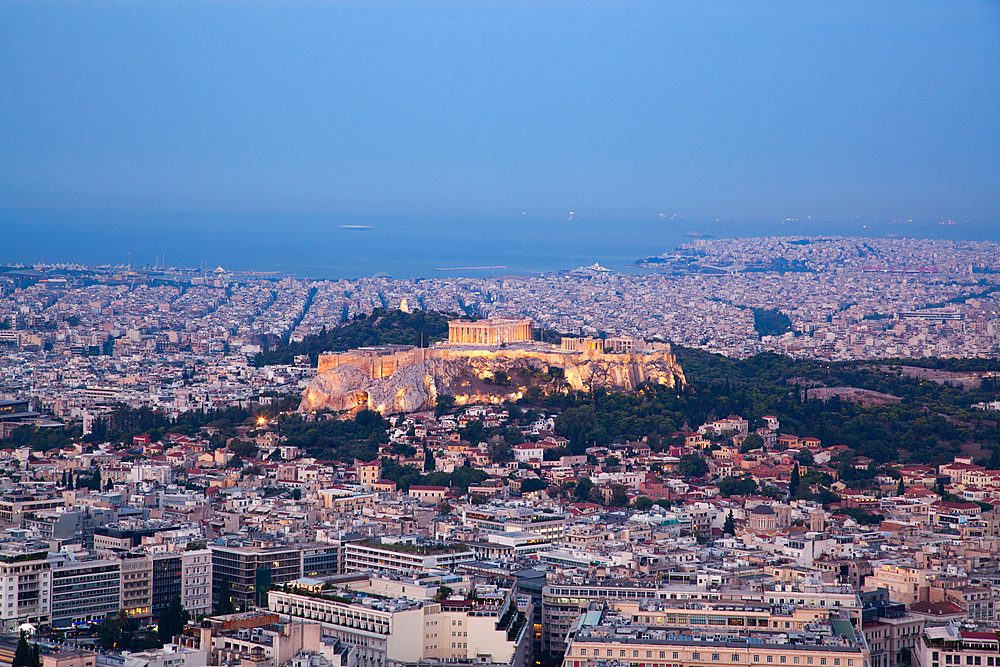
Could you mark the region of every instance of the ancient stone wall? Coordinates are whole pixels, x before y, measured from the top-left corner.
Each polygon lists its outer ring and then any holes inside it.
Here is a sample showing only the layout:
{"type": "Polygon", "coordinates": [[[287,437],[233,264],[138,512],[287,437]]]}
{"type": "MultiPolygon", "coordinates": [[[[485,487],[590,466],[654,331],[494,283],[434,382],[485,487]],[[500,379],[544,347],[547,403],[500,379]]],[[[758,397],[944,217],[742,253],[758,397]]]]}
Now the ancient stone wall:
{"type": "Polygon", "coordinates": [[[601,352],[565,352],[553,347],[490,349],[465,349],[458,347],[441,346],[427,349],[412,349],[382,356],[359,354],[321,355],[319,364],[320,372],[304,392],[300,410],[309,411],[324,408],[338,410],[375,409],[387,414],[433,408],[438,393],[456,396],[459,404],[498,402],[520,398],[521,390],[516,386],[502,386],[483,383],[501,370],[514,378],[521,369],[545,371],[551,366],[563,369],[565,387],[590,391],[598,387],[630,391],[647,382],[673,387],[684,383],[684,375],[673,354],[668,351],[625,354],[605,354],[601,352]]]}

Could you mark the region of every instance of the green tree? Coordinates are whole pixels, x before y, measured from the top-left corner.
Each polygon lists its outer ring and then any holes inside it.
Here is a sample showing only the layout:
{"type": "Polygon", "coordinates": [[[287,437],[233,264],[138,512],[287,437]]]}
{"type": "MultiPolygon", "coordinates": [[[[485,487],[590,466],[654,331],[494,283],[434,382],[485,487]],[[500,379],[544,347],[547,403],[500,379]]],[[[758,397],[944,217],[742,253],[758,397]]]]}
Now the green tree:
{"type": "Polygon", "coordinates": [[[652,508],[654,504],[652,500],[647,496],[639,496],[632,501],[632,507],[640,511],[647,511],[652,508]]]}
{"type": "Polygon", "coordinates": [[[491,442],[487,448],[487,454],[492,462],[499,464],[504,464],[514,459],[513,449],[505,440],[500,440],[495,442],[491,442]]]}
{"type": "Polygon", "coordinates": [[[302,491],[301,488],[294,488],[292,491],[292,496],[293,500],[297,501],[301,499],[302,495],[302,491]]]}
{"type": "Polygon", "coordinates": [[[453,593],[453,589],[447,586],[443,585],[439,587],[439,588],[434,597],[434,600],[441,601],[449,597],[453,593]]]}
{"type": "Polygon", "coordinates": [[[593,483],[591,479],[587,477],[581,477],[577,483],[574,492],[576,499],[581,502],[587,501],[590,492],[593,488],[593,483]]]}
{"type": "Polygon", "coordinates": [[[436,399],[435,413],[436,417],[441,417],[443,414],[450,413],[455,406],[456,402],[455,396],[444,394],[439,394],[436,399]]]}
{"type": "Polygon", "coordinates": [[[548,485],[544,480],[537,478],[530,478],[523,481],[520,488],[522,493],[527,493],[544,490],[548,485]]]}
{"type": "Polygon", "coordinates": [[[762,437],[756,433],[749,433],[741,445],[740,452],[743,453],[747,453],[756,449],[763,449],[765,443],[762,437]]]}
{"type": "Polygon", "coordinates": [[[797,461],[792,471],[788,489],[790,498],[794,498],[795,497],[799,487],[801,478],[800,477],[799,466],[797,461]]]}
{"type": "Polygon", "coordinates": [[[123,650],[131,647],[138,625],[125,609],[121,609],[116,613],[109,613],[98,627],[98,636],[103,648],[111,650],[123,650]]]}
{"type": "Polygon", "coordinates": [[[680,474],[686,477],[701,477],[708,473],[708,466],[703,457],[697,454],[687,454],[682,457],[679,463],[678,468],[680,474]]]}
{"type": "Polygon", "coordinates": [[[587,497],[587,501],[596,504],[600,505],[604,505],[604,496],[599,487],[593,486],[589,491],[587,497]]]}
{"type": "Polygon", "coordinates": [[[902,478],[900,478],[898,482],[896,493],[897,496],[903,496],[905,492],[905,486],[902,478]]]}
{"type": "Polygon", "coordinates": [[[742,496],[752,495],[757,492],[758,488],[757,483],[749,476],[740,477],[728,476],[719,481],[718,485],[720,493],[723,497],[727,497],[735,495],[742,496]]]}
{"type": "Polygon", "coordinates": [[[424,472],[433,472],[436,466],[435,461],[435,457],[433,452],[429,447],[425,447],[425,451],[424,472]]]}
{"type": "Polygon", "coordinates": [[[726,534],[735,535],[735,524],[733,512],[734,511],[730,510],[725,521],[723,529],[723,533],[726,534]]]}
{"type": "Polygon", "coordinates": [[[39,644],[36,642],[32,644],[31,655],[31,660],[30,667],[41,667],[42,663],[41,661],[40,650],[39,644]]]}
{"type": "Polygon", "coordinates": [[[26,634],[22,629],[20,636],[12,662],[10,667],[32,667],[32,650],[27,641],[26,634]]]}
{"type": "Polygon", "coordinates": [[[621,484],[617,484],[612,487],[612,495],[608,504],[613,507],[625,507],[628,503],[627,489],[621,484]]]}
{"type": "Polygon", "coordinates": [[[795,457],[798,462],[805,467],[810,468],[814,465],[814,458],[812,452],[806,449],[802,449],[795,457]]]}
{"type": "Polygon", "coordinates": [[[162,611],[158,620],[158,630],[160,641],[164,643],[168,643],[172,642],[174,637],[182,632],[185,625],[190,618],[189,612],[183,607],[179,596],[175,596],[169,605],[162,611]]]}

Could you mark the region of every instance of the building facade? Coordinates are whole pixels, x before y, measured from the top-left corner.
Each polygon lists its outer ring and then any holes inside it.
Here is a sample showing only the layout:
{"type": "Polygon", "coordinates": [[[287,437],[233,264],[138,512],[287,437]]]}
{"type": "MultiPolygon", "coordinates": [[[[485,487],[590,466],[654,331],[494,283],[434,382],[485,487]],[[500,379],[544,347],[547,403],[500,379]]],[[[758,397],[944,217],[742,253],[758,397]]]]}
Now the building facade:
{"type": "Polygon", "coordinates": [[[453,320],[449,322],[449,343],[460,344],[487,345],[499,345],[505,343],[527,341],[532,340],[531,327],[533,321],[527,318],[522,319],[508,318],[492,318],[478,321],[460,320],[453,320]]]}
{"type": "Polygon", "coordinates": [[[476,556],[473,550],[462,544],[437,544],[424,547],[403,543],[383,544],[367,541],[360,541],[347,543],[344,548],[344,572],[379,571],[409,576],[432,570],[444,569],[448,570],[461,563],[474,561],[476,556]]]}
{"type": "Polygon", "coordinates": [[[212,566],[212,552],[208,548],[181,552],[181,602],[185,609],[194,617],[201,615],[212,615],[212,589],[213,585],[212,566]]]}
{"type": "Polygon", "coordinates": [[[153,595],[153,559],[149,554],[127,553],[123,557],[121,569],[121,606],[129,615],[141,619],[150,618],[154,615],[152,611],[153,595]]]}
{"type": "Polygon", "coordinates": [[[267,590],[273,584],[285,584],[302,577],[302,552],[299,548],[276,547],[234,547],[212,546],[213,608],[218,608],[220,595],[224,580],[228,581],[233,606],[246,607],[251,606],[264,607],[267,603],[267,590]]]}
{"type": "Polygon", "coordinates": [[[37,626],[51,624],[51,564],[48,560],[46,551],[28,552],[0,551],[0,622],[4,631],[17,632],[20,626],[26,622],[37,626]]]}
{"type": "Polygon", "coordinates": [[[53,627],[62,628],[104,620],[107,615],[117,612],[121,607],[121,560],[114,558],[103,558],[88,556],[79,559],[69,554],[62,553],[50,555],[52,566],[51,576],[52,600],[51,622],[53,627]]]}

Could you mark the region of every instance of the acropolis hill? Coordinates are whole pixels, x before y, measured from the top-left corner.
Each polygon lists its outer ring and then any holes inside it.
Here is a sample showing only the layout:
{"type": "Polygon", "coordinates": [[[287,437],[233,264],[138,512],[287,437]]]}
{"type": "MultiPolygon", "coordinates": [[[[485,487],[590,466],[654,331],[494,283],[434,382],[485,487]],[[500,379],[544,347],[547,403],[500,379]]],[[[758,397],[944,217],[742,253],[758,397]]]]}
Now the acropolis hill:
{"type": "Polygon", "coordinates": [[[318,363],[318,374],[305,390],[299,411],[306,412],[327,408],[337,411],[355,411],[368,408],[387,414],[433,409],[438,395],[454,395],[458,404],[493,403],[519,399],[538,377],[558,376],[560,368],[563,376],[556,386],[590,390],[599,387],[629,391],[647,382],[673,387],[685,384],[684,375],[668,345],[627,338],[594,339],[588,338],[564,338],[560,346],[532,341],[530,319],[491,319],[478,321],[456,320],[449,322],[449,341],[427,348],[393,345],[354,349],[347,352],[321,354],[318,363]],[[509,378],[509,384],[503,384],[504,375],[509,378]],[[492,381],[499,376],[501,383],[492,381]]]}

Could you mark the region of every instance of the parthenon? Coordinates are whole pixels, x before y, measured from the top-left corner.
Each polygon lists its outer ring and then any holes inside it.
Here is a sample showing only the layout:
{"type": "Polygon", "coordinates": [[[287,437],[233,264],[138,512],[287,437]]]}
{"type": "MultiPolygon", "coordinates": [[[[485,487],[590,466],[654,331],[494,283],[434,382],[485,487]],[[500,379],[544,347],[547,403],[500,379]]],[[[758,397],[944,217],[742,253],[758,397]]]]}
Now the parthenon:
{"type": "Polygon", "coordinates": [[[506,343],[532,340],[531,328],[532,324],[531,319],[497,318],[476,321],[462,320],[453,320],[449,322],[449,343],[480,345],[498,345],[506,343]]]}

